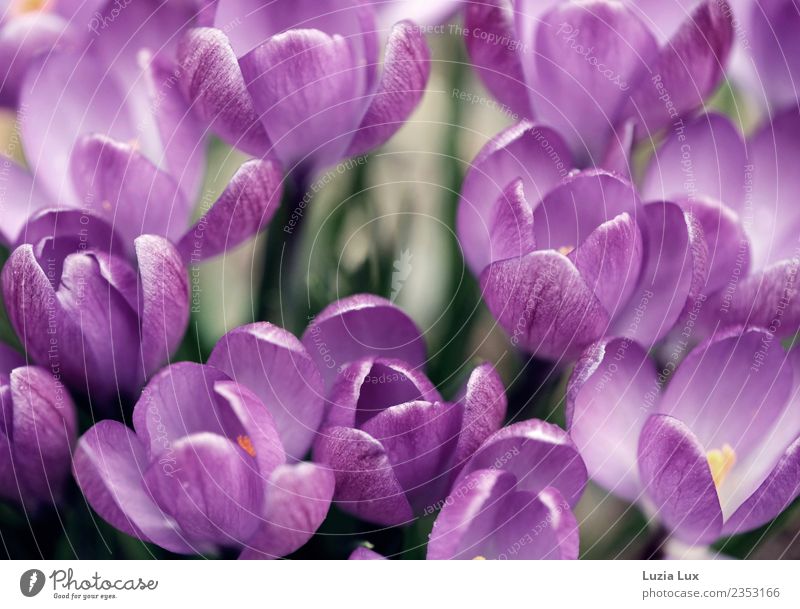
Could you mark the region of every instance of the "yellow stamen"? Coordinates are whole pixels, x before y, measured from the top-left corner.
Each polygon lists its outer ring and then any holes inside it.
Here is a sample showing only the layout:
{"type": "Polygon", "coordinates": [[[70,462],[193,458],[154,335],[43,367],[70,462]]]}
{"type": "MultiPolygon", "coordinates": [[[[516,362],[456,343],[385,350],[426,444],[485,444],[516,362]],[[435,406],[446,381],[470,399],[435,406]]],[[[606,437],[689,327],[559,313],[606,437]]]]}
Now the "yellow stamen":
{"type": "Polygon", "coordinates": [[[45,11],[49,9],[49,4],[51,4],[51,0],[16,0],[11,7],[12,14],[19,15],[35,12],[45,11]]]}
{"type": "Polygon", "coordinates": [[[471,560],[486,560],[486,558],[482,556],[479,555],[475,557],[471,560]]]}
{"type": "Polygon", "coordinates": [[[715,486],[719,488],[735,464],[736,460],[736,454],[733,448],[729,444],[725,443],[721,449],[716,449],[708,451],[707,458],[715,486]]]}
{"type": "Polygon", "coordinates": [[[139,151],[140,149],[140,141],[138,137],[134,137],[136,138],[133,138],[128,141],[128,145],[130,146],[133,151],[139,151]]]}
{"type": "Polygon", "coordinates": [[[567,256],[568,255],[575,249],[574,246],[560,246],[557,251],[563,255],[567,256]]]}
{"type": "Polygon", "coordinates": [[[256,452],[252,443],[251,439],[246,435],[238,435],[237,438],[237,442],[240,447],[252,457],[256,457],[256,452]]]}
{"type": "Polygon", "coordinates": [[[106,211],[111,211],[113,208],[111,202],[107,200],[104,200],[101,204],[102,208],[106,211]]]}

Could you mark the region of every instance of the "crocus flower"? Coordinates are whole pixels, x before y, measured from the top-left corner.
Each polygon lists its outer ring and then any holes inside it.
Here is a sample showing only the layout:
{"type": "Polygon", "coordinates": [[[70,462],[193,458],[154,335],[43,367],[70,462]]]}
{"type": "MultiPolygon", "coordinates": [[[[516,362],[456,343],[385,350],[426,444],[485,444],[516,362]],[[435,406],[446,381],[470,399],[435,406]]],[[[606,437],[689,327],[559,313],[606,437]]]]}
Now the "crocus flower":
{"type": "Polygon", "coordinates": [[[570,173],[571,155],[557,132],[524,121],[493,138],[474,160],[462,187],[456,227],[468,265],[479,279],[487,305],[514,344],[547,359],[574,358],[589,344],[607,334],[623,334],[649,345],[664,336],[695,302],[706,276],[706,244],[700,227],[691,214],[668,200],[642,204],[632,184],[616,175],[596,169],[570,173]]]}
{"type": "Polygon", "coordinates": [[[255,160],[244,163],[218,201],[202,198],[204,217],[190,228],[205,167],[206,134],[178,89],[181,72],[172,62],[179,33],[199,19],[191,2],[166,3],[147,0],[133,3],[112,18],[106,18],[88,50],[62,50],[49,54],[29,70],[23,85],[18,119],[30,172],[9,162],[4,170],[6,188],[14,197],[8,197],[0,239],[9,246],[26,241],[22,230],[27,219],[46,209],[78,209],[105,218],[125,242],[129,254],[133,254],[133,241],[141,234],[161,235],[175,243],[185,260],[200,261],[230,249],[261,230],[277,208],[281,194],[282,172],[273,161],[255,160]]]}
{"type": "MultiPolygon", "coordinates": [[[[579,551],[579,530],[572,509],[582,495],[587,479],[586,468],[569,436],[558,427],[538,420],[530,420],[511,425],[491,435],[470,459],[446,499],[441,502],[442,508],[435,521],[428,545],[427,559],[577,559],[579,551]]],[[[350,560],[376,560],[386,558],[369,548],[359,547],[350,556],[350,560]]]]}
{"type": "MultiPolygon", "coordinates": [[[[49,13],[68,11],[69,31],[78,30],[79,42],[44,54],[25,70],[19,93],[19,120],[28,164],[51,201],[73,206],[90,205],[80,187],[71,185],[70,160],[81,139],[87,136],[107,136],[128,152],[138,152],[172,177],[186,197],[197,197],[204,164],[203,131],[187,114],[187,106],[176,88],[177,77],[173,63],[179,33],[196,21],[200,4],[191,1],[169,2],[150,0],[130,2],[120,9],[115,0],[85,2],[48,2],[39,3],[49,13]]],[[[137,174],[138,158],[128,170],[137,174]]],[[[140,172],[133,181],[145,182],[140,172]]],[[[104,200],[99,196],[95,203],[99,207],[104,200]]]]}
{"type": "Polygon", "coordinates": [[[32,361],[58,372],[66,384],[80,393],[87,393],[107,409],[117,393],[132,395],[178,346],[188,323],[189,286],[185,268],[176,249],[161,236],[142,235],[134,241],[136,262],[132,263],[123,255],[110,227],[100,219],[77,211],[47,213],[28,224],[25,232],[30,242],[19,246],[11,254],[2,272],[2,290],[10,321],[32,361]]]}
{"type": "Polygon", "coordinates": [[[373,356],[354,361],[342,369],[329,395],[329,410],[314,447],[314,460],[329,467],[336,477],[335,499],[342,509],[362,519],[384,525],[395,525],[409,522],[416,515],[434,512],[436,503],[444,498],[455,474],[485,438],[501,426],[507,406],[503,385],[492,365],[484,364],[476,368],[454,402],[445,402],[425,375],[401,360],[386,359],[373,356]]]}
{"type": "Polygon", "coordinates": [[[496,432],[485,441],[469,460],[447,498],[435,522],[428,545],[427,559],[577,559],[579,550],[579,536],[578,525],[572,510],[582,495],[587,479],[586,468],[573,443],[565,432],[556,426],[535,419],[514,424],[496,432]]]}
{"type": "Polygon", "coordinates": [[[182,72],[181,86],[200,118],[209,123],[222,138],[234,146],[257,156],[275,155],[290,172],[300,165],[315,170],[346,157],[361,154],[383,143],[404,123],[423,95],[429,71],[429,53],[423,34],[408,22],[397,23],[388,37],[383,72],[378,74],[378,34],[373,7],[358,0],[335,1],[329,0],[218,0],[213,28],[192,29],[183,39],[179,53],[182,72]]]}
{"type": "Polygon", "coordinates": [[[633,124],[637,138],[655,132],[700,106],[719,83],[732,42],[731,10],[724,0],[703,0],[652,2],[641,0],[579,2],[571,0],[489,0],[467,4],[464,33],[470,58],[490,91],[518,115],[555,127],[566,139],[580,166],[602,163],[633,124]]]}
{"type": "Polygon", "coordinates": [[[800,216],[797,204],[800,182],[795,162],[800,154],[800,111],[795,107],[778,115],[745,141],[737,128],[722,115],[708,114],[686,123],[668,137],[657,151],[645,173],[641,187],[642,197],[669,198],[691,213],[701,225],[707,241],[709,274],[702,301],[695,306],[697,320],[689,330],[693,341],[698,342],[718,326],[755,325],[766,328],[779,337],[791,336],[800,330],[800,299],[797,295],[797,279],[800,262],[800,216]]]}
{"type": "Polygon", "coordinates": [[[751,101],[763,108],[776,112],[800,104],[800,44],[796,35],[800,27],[800,9],[793,0],[729,0],[734,11],[736,38],[730,65],[733,80],[751,101]]]}
{"type": "Polygon", "coordinates": [[[71,161],[71,184],[84,193],[84,199],[71,199],[75,203],[61,205],[47,193],[36,176],[30,174],[10,160],[6,161],[7,191],[11,194],[6,205],[8,209],[0,230],[0,244],[11,246],[33,242],[26,225],[63,213],[101,218],[113,229],[125,256],[134,256],[134,241],[141,235],[150,234],[164,237],[176,247],[185,263],[203,261],[232,249],[256,234],[265,227],[279,206],[282,190],[282,173],[274,162],[266,160],[251,160],[244,163],[234,175],[219,198],[205,203],[203,213],[197,221],[190,223],[194,205],[179,192],[173,179],[157,168],[141,154],[104,136],[87,136],[76,146],[71,161]]]}
{"type": "Polygon", "coordinates": [[[74,404],[63,385],[47,369],[26,365],[23,357],[0,343],[0,465],[0,498],[20,503],[28,510],[58,501],[68,476],[72,449],[76,436],[76,416],[74,404]]]}
{"type": "Polygon", "coordinates": [[[123,532],[177,553],[203,553],[223,547],[242,549],[241,558],[278,557],[295,551],[311,537],[328,512],[333,485],[332,474],[310,463],[287,464],[281,442],[269,411],[254,394],[213,367],[181,362],[166,369],[150,380],[133,412],[134,431],[118,421],[101,421],[79,439],[74,458],[74,475],[89,504],[104,519],[123,532]]]}
{"type": "Polygon", "coordinates": [[[363,519],[382,524],[400,524],[423,512],[443,497],[458,471],[481,442],[502,424],[507,404],[503,384],[490,364],[484,364],[476,368],[453,402],[445,402],[422,370],[426,360],[425,344],[419,329],[404,312],[388,300],[372,295],[363,294],[345,298],[331,304],[312,320],[301,339],[321,373],[328,405],[325,418],[314,444],[314,460],[329,466],[336,476],[335,499],[343,509],[363,519]]]}
{"type": "Polygon", "coordinates": [[[785,352],[778,339],[765,330],[751,328],[741,332],[733,331],[715,336],[691,352],[677,367],[671,362],[659,369],[643,348],[627,339],[613,338],[590,347],[575,367],[567,391],[567,427],[586,464],[590,477],[613,494],[639,503],[678,539],[690,545],[708,545],[720,537],[748,531],[771,521],[800,494],[800,409],[797,404],[800,387],[800,350],[785,352]]]}

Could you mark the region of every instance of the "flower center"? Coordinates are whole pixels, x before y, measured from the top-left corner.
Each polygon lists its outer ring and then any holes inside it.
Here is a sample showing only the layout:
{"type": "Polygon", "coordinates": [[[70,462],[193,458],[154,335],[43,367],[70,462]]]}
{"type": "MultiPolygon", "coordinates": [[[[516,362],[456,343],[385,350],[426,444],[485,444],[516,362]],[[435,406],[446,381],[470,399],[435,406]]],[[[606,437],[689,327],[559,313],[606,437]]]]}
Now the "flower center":
{"type": "Polygon", "coordinates": [[[714,449],[707,452],[707,459],[715,486],[719,488],[735,464],[736,460],[736,454],[733,448],[729,444],[725,443],[721,449],[714,449]]]}
{"type": "Polygon", "coordinates": [[[11,12],[16,15],[20,15],[24,14],[49,10],[49,5],[53,2],[50,0],[17,0],[12,3],[11,12]]]}
{"type": "Polygon", "coordinates": [[[256,457],[256,452],[252,442],[248,435],[239,435],[236,440],[239,446],[247,453],[252,457],[256,457]]]}
{"type": "Polygon", "coordinates": [[[560,246],[557,251],[563,255],[566,256],[568,255],[575,249],[574,246],[560,246]]]}
{"type": "Polygon", "coordinates": [[[485,560],[487,559],[483,556],[480,555],[476,556],[471,560],[485,560]]]}

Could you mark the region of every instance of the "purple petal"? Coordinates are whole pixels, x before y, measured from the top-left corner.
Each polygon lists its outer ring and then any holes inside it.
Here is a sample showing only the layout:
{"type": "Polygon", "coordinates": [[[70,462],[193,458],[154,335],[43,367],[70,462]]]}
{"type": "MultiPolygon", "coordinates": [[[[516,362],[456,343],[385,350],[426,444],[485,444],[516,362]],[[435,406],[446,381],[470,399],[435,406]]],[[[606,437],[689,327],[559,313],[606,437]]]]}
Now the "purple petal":
{"type": "Polygon", "coordinates": [[[214,131],[229,144],[253,155],[262,156],[270,149],[269,138],[254,109],[235,55],[227,37],[222,31],[212,28],[196,28],[189,31],[181,41],[178,52],[178,63],[183,75],[180,82],[181,89],[191,104],[192,109],[200,119],[209,124],[214,131]]]}
{"type": "Polygon", "coordinates": [[[708,248],[708,279],[703,293],[710,293],[718,289],[735,290],[739,280],[746,277],[750,269],[751,247],[741,219],[734,211],[712,199],[699,198],[695,200],[685,200],[678,203],[684,210],[690,212],[701,228],[708,248]]]}
{"type": "Polygon", "coordinates": [[[714,0],[706,0],[687,17],[668,43],[660,48],[657,58],[653,58],[646,76],[632,92],[626,111],[628,115],[640,121],[646,133],[653,133],[674,122],[675,116],[685,114],[702,105],[705,98],[715,90],[721,79],[733,41],[732,12],[727,3],[714,0]],[[663,100],[665,93],[673,104],[667,105],[663,100]]]}
{"type": "Polygon", "coordinates": [[[618,338],[592,345],[577,363],[571,375],[567,391],[567,424],[570,435],[586,465],[590,477],[612,493],[631,501],[638,500],[641,489],[636,462],[640,434],[648,414],[656,410],[659,396],[655,365],[642,347],[628,339],[618,338]]]}
{"type": "Polygon", "coordinates": [[[465,10],[464,21],[465,43],[470,60],[483,82],[496,98],[511,109],[517,115],[526,118],[532,118],[529,99],[522,62],[523,56],[517,47],[515,27],[515,15],[510,2],[506,0],[489,0],[479,3],[468,2],[465,10]]]}
{"type": "Polygon", "coordinates": [[[755,135],[748,149],[753,164],[752,189],[754,204],[751,238],[753,246],[754,268],[761,269],[779,260],[797,257],[800,210],[795,201],[800,188],[800,176],[793,161],[800,153],[800,111],[795,107],[776,117],[755,135]]]}
{"type": "Polygon", "coordinates": [[[503,195],[497,200],[490,226],[490,263],[505,259],[523,256],[536,248],[533,230],[533,216],[532,211],[524,196],[522,179],[518,179],[511,183],[503,195]]]}
{"type": "Polygon", "coordinates": [[[277,469],[273,475],[268,487],[263,521],[255,535],[248,543],[240,558],[275,558],[287,555],[299,549],[312,537],[327,515],[333,494],[335,483],[334,475],[328,469],[309,463],[301,463],[294,465],[284,465],[277,469]]]}
{"type": "Polygon", "coordinates": [[[640,201],[632,184],[604,171],[590,170],[571,175],[546,195],[539,205],[534,207],[533,222],[536,244],[539,249],[554,249],[565,248],[570,251],[585,242],[598,227],[622,214],[628,214],[635,222],[641,222],[643,210],[640,201]]]}
{"type": "Polygon", "coordinates": [[[255,452],[254,457],[258,465],[260,475],[265,482],[274,471],[286,461],[286,455],[272,416],[255,394],[238,383],[231,381],[217,381],[214,385],[214,392],[225,402],[236,420],[230,419],[226,410],[221,407],[218,411],[225,429],[225,435],[231,439],[235,437],[238,443],[243,442],[242,435],[250,442],[250,452],[255,452]]]}
{"type": "Polygon", "coordinates": [[[727,444],[733,448],[739,461],[745,459],[750,452],[759,449],[765,435],[785,409],[793,388],[793,370],[784,350],[767,331],[753,329],[742,334],[734,333],[696,348],[687,356],[673,376],[664,394],[659,410],[678,419],[688,426],[707,450],[718,449],[727,444]]]}
{"type": "Polygon", "coordinates": [[[244,163],[232,178],[222,194],[208,211],[183,235],[178,244],[178,248],[185,262],[198,262],[231,250],[263,230],[279,207],[283,190],[282,174],[276,163],[268,160],[251,160],[244,163]]]}
{"type": "Polygon", "coordinates": [[[572,160],[569,151],[558,133],[545,127],[540,127],[528,122],[521,122],[497,135],[485,145],[470,167],[464,180],[460,195],[457,219],[457,231],[467,261],[474,274],[480,274],[490,261],[490,229],[495,205],[511,182],[520,178],[528,202],[534,207],[572,168],[572,160]]]}
{"type": "Polygon", "coordinates": [[[368,65],[375,63],[378,55],[375,16],[372,5],[358,0],[276,0],[267,5],[261,0],[217,0],[215,26],[227,32],[238,57],[242,57],[271,37],[293,29],[315,29],[332,36],[339,35],[347,41],[355,56],[368,65]]]}
{"type": "Polygon", "coordinates": [[[43,242],[57,243],[68,253],[91,250],[112,255],[124,259],[125,253],[122,240],[106,221],[97,215],[79,209],[62,208],[60,209],[46,209],[31,217],[20,233],[18,245],[27,243],[38,246],[43,242]]]}
{"type": "Polygon", "coordinates": [[[725,523],[723,530],[725,535],[741,533],[756,528],[765,524],[787,509],[800,492],[800,437],[795,441],[785,452],[769,475],[758,488],[736,511],[725,523]]]}
{"type": "Polygon", "coordinates": [[[226,546],[238,546],[246,543],[256,530],[264,502],[264,485],[252,460],[245,451],[229,440],[213,433],[202,433],[178,439],[173,445],[170,456],[174,461],[174,469],[166,470],[160,462],[152,462],[144,475],[145,483],[155,502],[176,521],[188,537],[200,543],[208,543],[226,546]]]}
{"type": "Polygon", "coordinates": [[[400,484],[404,490],[409,502],[416,513],[428,512],[435,502],[443,498],[450,480],[452,461],[462,421],[461,409],[452,404],[416,401],[388,408],[365,423],[362,429],[381,444],[400,484]]]}
{"type": "Polygon", "coordinates": [[[36,63],[38,57],[48,53],[59,47],[68,48],[78,43],[80,36],[61,16],[44,11],[36,11],[9,16],[4,13],[15,11],[8,3],[4,3],[2,25],[0,31],[0,80],[2,87],[0,94],[0,104],[10,108],[16,108],[19,102],[20,89],[29,68],[36,63]]]}
{"type": "Polygon", "coordinates": [[[604,308],[612,316],[625,305],[637,285],[642,264],[643,253],[642,237],[636,221],[626,212],[602,224],[582,243],[568,255],[588,286],[604,308]]]}
{"type": "Polygon", "coordinates": [[[715,293],[716,300],[712,302],[712,310],[721,312],[720,316],[726,325],[754,325],[768,329],[778,337],[794,336],[800,326],[800,298],[797,293],[796,285],[800,261],[796,258],[775,262],[763,270],[739,281],[733,290],[725,289],[715,293]]]}
{"type": "Polygon", "coordinates": [[[555,489],[547,489],[538,495],[528,492],[514,491],[514,477],[510,474],[485,469],[476,471],[462,481],[466,490],[460,494],[449,497],[435,523],[428,547],[428,559],[472,559],[478,557],[491,560],[520,559],[575,559],[578,554],[578,527],[569,505],[555,489]]]}
{"type": "Polygon", "coordinates": [[[353,156],[364,153],[384,143],[403,125],[419,103],[425,91],[430,71],[430,52],[421,29],[407,20],[394,26],[387,40],[383,71],[378,87],[370,102],[363,119],[346,152],[346,156],[353,156]]]}
{"type": "Polygon", "coordinates": [[[176,524],[157,507],[144,487],[143,477],[148,464],[144,449],[133,432],[118,422],[109,420],[100,422],[89,430],[79,441],[73,457],[73,474],[85,498],[96,512],[114,527],[130,535],[154,543],[173,552],[191,553],[195,551],[183,536],[176,524]]]}
{"type": "Polygon", "coordinates": [[[746,156],[745,144],[738,130],[727,117],[713,112],[685,123],[679,132],[671,131],[666,140],[657,150],[648,167],[641,190],[643,198],[647,200],[679,200],[688,199],[693,202],[699,197],[709,197],[738,212],[743,212],[746,156]]]}
{"type": "Polygon", "coordinates": [[[420,371],[399,360],[365,358],[347,365],[340,373],[328,397],[329,407],[325,422],[326,426],[340,426],[362,428],[364,423],[389,407],[419,400],[433,402],[442,400],[441,396],[425,375],[420,371]]]}
{"type": "Polygon", "coordinates": [[[310,323],[301,340],[322,374],[326,388],[330,388],[339,369],[352,361],[366,356],[403,360],[412,366],[422,369],[426,360],[425,343],[415,323],[399,308],[386,299],[368,294],[361,294],[340,299],[327,307],[310,323]]]}
{"type": "Polygon", "coordinates": [[[130,145],[120,143],[100,135],[85,136],[76,143],[70,164],[74,188],[79,197],[91,206],[115,228],[125,240],[127,247],[140,235],[149,233],[175,239],[180,236],[188,223],[191,210],[188,202],[172,177],[159,169],[149,160],[130,145]]]}
{"type": "Polygon", "coordinates": [[[782,108],[796,106],[798,102],[798,82],[800,82],[800,48],[796,34],[800,27],[800,12],[794,0],[773,0],[754,3],[748,3],[754,64],[758,80],[756,93],[765,96],[773,108],[782,108]]]}
{"type": "Polygon", "coordinates": [[[715,486],[703,447],[695,436],[681,421],[667,415],[653,415],[645,422],[639,444],[638,457],[639,471],[643,488],[654,504],[663,523],[670,528],[679,539],[691,544],[707,544],[716,540],[721,533],[723,518],[715,486]]]}
{"type": "Polygon", "coordinates": [[[557,128],[571,144],[573,153],[581,159],[601,161],[609,141],[622,117],[622,112],[629,95],[657,52],[656,40],[638,16],[624,5],[596,1],[588,3],[562,3],[546,13],[537,29],[535,62],[539,86],[535,101],[539,116],[557,128]]]}
{"type": "Polygon", "coordinates": [[[572,262],[556,251],[535,251],[523,257],[497,262],[489,266],[479,278],[488,309],[511,337],[511,343],[539,356],[551,359],[570,358],[578,354],[586,346],[603,335],[609,323],[609,316],[572,262]]]}
{"type": "Polygon", "coordinates": [[[71,206],[80,206],[92,203],[78,199],[72,191],[70,172],[70,159],[75,144],[83,134],[98,133],[118,142],[134,141],[138,134],[133,117],[129,116],[122,92],[99,59],[92,54],[56,53],[49,55],[40,69],[32,69],[29,73],[21,94],[21,103],[27,108],[21,119],[21,129],[25,145],[26,157],[33,171],[56,203],[62,201],[71,206]]]}
{"type": "Polygon", "coordinates": [[[456,401],[463,410],[461,429],[455,451],[454,463],[457,471],[472,455],[487,438],[501,427],[506,415],[507,401],[505,390],[502,380],[493,366],[487,362],[475,368],[470,375],[465,385],[460,391],[456,401]]]}
{"type": "Polygon", "coordinates": [[[188,275],[178,252],[166,239],[151,235],[144,235],[136,239],[134,244],[138,263],[142,298],[140,306],[141,342],[143,369],[145,378],[160,366],[178,347],[188,326],[189,312],[189,292],[188,275]]]}
{"type": "Polygon", "coordinates": [[[614,319],[614,333],[628,337],[647,347],[669,332],[683,314],[691,309],[707,283],[707,246],[701,228],[695,219],[675,204],[658,202],[645,205],[641,221],[644,249],[644,258],[639,283],[623,312],[614,319]]]}
{"type": "Polygon", "coordinates": [[[46,370],[36,367],[21,367],[11,371],[9,381],[12,404],[12,420],[5,422],[11,426],[10,438],[13,448],[13,459],[14,477],[18,484],[24,502],[32,506],[38,503],[52,503],[58,500],[69,473],[72,449],[76,439],[76,413],[74,405],[65,387],[46,370]]]}
{"type": "Polygon", "coordinates": [[[587,471],[575,445],[566,433],[556,426],[536,419],[532,419],[505,427],[489,437],[475,453],[463,470],[462,477],[454,486],[454,490],[463,484],[463,476],[480,469],[500,469],[516,475],[518,489],[537,494],[549,487],[557,488],[572,507],[576,504],[582,493],[587,480],[587,471]]]}
{"type": "MultiPolygon", "coordinates": [[[[188,102],[177,85],[180,81],[181,73],[172,60],[168,62],[154,58],[148,50],[140,59],[147,89],[148,111],[152,113],[152,121],[158,132],[153,137],[158,139],[158,152],[153,155],[153,159],[157,165],[172,176],[179,185],[185,199],[191,204],[198,198],[205,168],[207,143],[205,139],[205,131],[199,119],[192,111],[188,102]]],[[[151,17],[156,18],[155,12],[151,17]]]]}
{"type": "Polygon", "coordinates": [[[272,415],[287,454],[296,459],[302,459],[312,445],[324,413],[324,396],[322,380],[312,359],[304,347],[294,335],[283,329],[264,322],[259,322],[235,329],[220,340],[208,360],[209,364],[223,370],[235,381],[247,387],[257,395],[272,415]]]}
{"type": "Polygon", "coordinates": [[[241,58],[239,63],[256,111],[270,138],[275,153],[285,166],[291,168],[295,163],[307,161],[312,155],[323,166],[333,163],[342,157],[360,122],[366,105],[365,72],[354,57],[347,41],[339,35],[330,36],[318,30],[291,30],[271,38],[241,58]]]}
{"type": "Polygon", "coordinates": [[[371,522],[388,526],[407,523],[413,518],[412,510],[385,451],[380,443],[363,431],[341,427],[329,427],[322,432],[315,445],[313,460],[328,467],[334,473],[336,480],[334,499],[344,511],[371,522]]]}

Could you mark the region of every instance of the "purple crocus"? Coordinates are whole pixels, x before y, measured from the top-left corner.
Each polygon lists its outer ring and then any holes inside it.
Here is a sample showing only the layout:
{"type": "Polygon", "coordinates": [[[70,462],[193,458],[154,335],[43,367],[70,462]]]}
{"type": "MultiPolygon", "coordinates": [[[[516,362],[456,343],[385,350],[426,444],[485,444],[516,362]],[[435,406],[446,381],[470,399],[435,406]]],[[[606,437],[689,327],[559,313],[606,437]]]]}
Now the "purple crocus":
{"type": "Polygon", "coordinates": [[[331,468],[336,477],[335,499],[342,509],[363,519],[383,525],[395,525],[409,522],[414,516],[433,511],[436,503],[444,498],[456,473],[485,438],[501,426],[507,406],[502,382],[490,364],[484,364],[474,369],[455,402],[445,402],[427,378],[413,367],[400,360],[366,357],[345,366],[329,394],[329,410],[314,447],[314,460],[331,468]]]}
{"type": "Polygon", "coordinates": [[[425,89],[429,71],[429,52],[423,34],[408,21],[396,24],[387,38],[383,72],[379,74],[378,32],[373,7],[359,0],[334,1],[330,0],[218,0],[213,27],[193,29],[184,38],[179,52],[183,89],[198,116],[231,145],[258,156],[275,155],[289,171],[300,165],[314,170],[377,147],[397,131],[417,105],[425,89]]]}
{"type": "Polygon", "coordinates": [[[134,431],[117,421],[101,421],[79,439],[74,458],[74,475],[89,504],[104,519],[123,532],[177,553],[205,553],[224,547],[242,549],[241,558],[272,558],[287,555],[305,544],[326,516],[334,484],[331,473],[311,463],[286,464],[284,450],[269,411],[254,394],[214,367],[182,362],[169,367],[150,380],[133,412],[134,431]]]}
{"type": "Polygon", "coordinates": [[[164,57],[173,56],[176,42],[175,33],[195,21],[202,22],[202,10],[206,0],[182,0],[178,2],[167,2],[163,0],[138,0],[134,2],[123,2],[119,0],[4,0],[0,5],[0,103],[13,107],[18,103],[19,93],[29,69],[33,67],[44,57],[63,51],[84,51],[91,47],[107,60],[106,66],[130,65],[135,64],[137,52],[144,47],[149,47],[164,57]]]}
{"type": "MultiPolygon", "coordinates": [[[[443,500],[428,543],[427,559],[577,559],[579,551],[579,530],[572,509],[580,498],[587,481],[586,468],[576,448],[566,433],[556,426],[536,419],[511,425],[491,435],[471,457],[447,497],[443,500]]],[[[371,549],[359,547],[350,556],[350,560],[373,560],[386,558],[371,549]]]]}
{"type": "Polygon", "coordinates": [[[20,503],[30,510],[58,501],[68,476],[72,449],[76,436],[76,414],[74,405],[64,386],[46,369],[25,365],[24,358],[8,347],[0,343],[0,473],[0,498],[20,503]]]}
{"type": "Polygon", "coordinates": [[[732,43],[731,9],[724,0],[659,1],[637,0],[614,1],[530,0],[489,0],[467,4],[464,35],[471,61],[492,93],[521,117],[534,119],[555,128],[564,136],[580,166],[600,163],[627,137],[626,132],[633,127],[637,138],[653,133],[700,106],[718,84],[732,43]]]}
{"type": "Polygon", "coordinates": [[[642,197],[669,198],[693,215],[701,225],[708,244],[708,278],[701,301],[695,306],[696,320],[688,329],[691,339],[696,343],[718,326],[755,325],[766,328],[779,337],[791,336],[800,330],[800,299],[797,295],[798,269],[800,265],[800,214],[797,204],[800,182],[794,161],[800,154],[800,111],[794,107],[779,114],[745,141],[730,120],[718,114],[708,114],[681,125],[660,146],[646,170],[641,187],[642,197]]]}
{"type": "Polygon", "coordinates": [[[427,559],[578,559],[579,537],[578,524],[572,512],[582,494],[587,481],[586,468],[573,443],[565,432],[557,426],[533,419],[508,426],[489,437],[467,462],[458,480],[453,486],[434,524],[428,545],[427,559]]]}
{"type": "Polygon", "coordinates": [[[650,345],[665,335],[693,304],[703,286],[706,274],[706,242],[694,216],[668,200],[642,204],[632,184],[619,176],[600,170],[571,171],[571,155],[556,131],[524,121],[495,136],[478,154],[464,180],[456,225],[467,263],[479,279],[487,305],[514,344],[547,359],[574,358],[589,344],[607,334],[622,334],[650,345]]]}
{"type": "Polygon", "coordinates": [[[185,268],[177,250],[163,237],[148,235],[139,236],[134,242],[135,264],[126,258],[111,228],[99,218],[76,211],[51,212],[28,224],[25,232],[30,242],[19,246],[11,254],[2,272],[2,290],[10,321],[31,360],[58,373],[70,387],[97,400],[101,408],[109,408],[118,391],[131,396],[178,346],[188,323],[189,286],[185,268]]]}
{"type": "Polygon", "coordinates": [[[754,328],[717,335],[694,350],[676,367],[672,361],[659,368],[640,345],[618,337],[591,346],[575,367],[567,392],[568,429],[586,464],[591,478],[614,494],[639,503],[665,525],[674,537],[691,545],[708,545],[722,536],[744,532],[763,525],[781,513],[800,494],[800,409],[797,402],[800,389],[800,350],[784,351],[778,339],[765,330],[754,328]]]}

